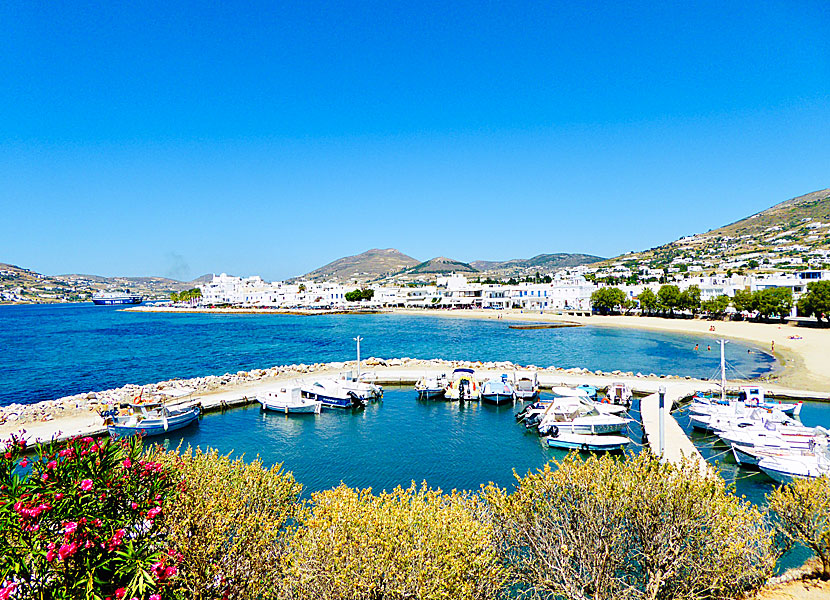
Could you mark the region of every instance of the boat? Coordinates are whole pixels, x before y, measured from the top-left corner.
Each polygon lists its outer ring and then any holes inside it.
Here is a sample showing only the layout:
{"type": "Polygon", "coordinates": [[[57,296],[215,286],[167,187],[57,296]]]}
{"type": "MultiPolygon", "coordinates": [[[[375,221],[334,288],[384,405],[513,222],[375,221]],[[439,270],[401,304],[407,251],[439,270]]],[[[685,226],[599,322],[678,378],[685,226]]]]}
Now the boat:
{"type": "Polygon", "coordinates": [[[426,400],[440,399],[444,398],[445,391],[449,383],[446,373],[435,376],[425,375],[417,381],[414,387],[418,394],[418,398],[426,400]]]}
{"type": "Polygon", "coordinates": [[[761,424],[755,423],[715,432],[723,443],[727,445],[736,445],[748,447],[775,447],[796,450],[810,449],[825,439],[828,431],[821,427],[816,428],[771,422],[761,424]]]}
{"type": "Polygon", "coordinates": [[[545,437],[546,442],[549,447],[578,450],[585,452],[601,452],[620,451],[626,448],[632,442],[628,437],[619,435],[605,435],[575,434],[560,430],[556,426],[549,435],[545,437]]]}
{"type": "Polygon", "coordinates": [[[479,400],[481,393],[481,389],[474,377],[475,371],[469,368],[457,368],[452,373],[450,382],[445,393],[445,397],[450,400],[457,400],[461,401],[468,400],[479,400]]]}
{"type": "Polygon", "coordinates": [[[830,450],[825,448],[809,456],[771,457],[764,457],[759,460],[758,467],[767,475],[778,483],[787,484],[792,482],[796,479],[802,479],[807,478],[812,479],[822,476],[830,476],[830,450]]]}
{"type": "Polygon", "coordinates": [[[338,383],[343,389],[356,395],[362,400],[367,400],[371,401],[380,399],[383,395],[383,390],[382,386],[366,381],[367,374],[354,376],[352,372],[350,371],[340,376],[338,383]]]}
{"type": "Polygon", "coordinates": [[[311,385],[301,387],[301,396],[310,401],[320,401],[323,407],[330,408],[340,408],[345,409],[365,406],[366,400],[353,391],[344,388],[337,379],[321,379],[313,382],[311,385]]]}
{"type": "Polygon", "coordinates": [[[127,290],[124,292],[97,292],[92,295],[92,302],[96,305],[136,305],[142,303],[142,297],[138,294],[133,294],[127,290]]]}
{"type": "Polygon", "coordinates": [[[587,384],[581,384],[576,388],[583,390],[587,393],[588,397],[593,400],[597,400],[597,387],[587,384]]]}
{"type": "Polygon", "coordinates": [[[105,422],[110,437],[127,437],[137,434],[147,437],[166,434],[187,427],[196,421],[201,413],[201,406],[196,404],[179,408],[169,408],[160,401],[149,401],[143,402],[139,400],[128,404],[129,413],[125,415],[114,415],[106,417],[105,422]]]}
{"type": "Polygon", "coordinates": [[[799,449],[783,446],[743,446],[736,444],[732,444],[731,448],[735,459],[738,464],[743,467],[757,467],[761,459],[766,458],[785,458],[807,456],[811,456],[815,455],[815,445],[810,449],[799,449]]]}
{"type": "Polygon", "coordinates": [[[744,386],[737,397],[727,397],[722,400],[718,397],[698,392],[693,398],[689,410],[693,414],[709,414],[721,407],[739,404],[751,408],[776,409],[789,416],[798,416],[803,406],[803,402],[789,403],[779,401],[773,402],[764,399],[764,390],[755,386],[744,386]]]}
{"type": "Polygon", "coordinates": [[[301,387],[284,387],[278,389],[265,391],[256,396],[258,402],[260,403],[263,410],[282,412],[286,414],[319,414],[323,403],[319,400],[303,397],[301,387]]]}
{"type": "Polygon", "coordinates": [[[491,379],[485,382],[481,389],[481,401],[492,404],[499,405],[515,401],[516,395],[512,384],[508,379],[508,375],[504,374],[499,378],[491,379]]]}
{"type": "Polygon", "coordinates": [[[622,406],[629,407],[631,406],[633,395],[631,388],[627,383],[621,382],[613,382],[606,392],[606,399],[609,403],[622,406]]]}
{"type": "MultiPolygon", "coordinates": [[[[552,432],[582,434],[602,434],[619,432],[626,428],[629,420],[614,414],[603,413],[598,410],[598,405],[585,398],[560,398],[553,401],[545,410],[541,417],[537,417],[538,421],[537,429],[541,435],[547,435],[552,432]]],[[[533,422],[528,423],[529,419],[525,419],[526,426],[532,426],[533,422]]]]}
{"type": "Polygon", "coordinates": [[[514,389],[517,399],[523,401],[528,400],[532,401],[539,397],[539,390],[538,375],[536,371],[514,372],[514,389]]]}

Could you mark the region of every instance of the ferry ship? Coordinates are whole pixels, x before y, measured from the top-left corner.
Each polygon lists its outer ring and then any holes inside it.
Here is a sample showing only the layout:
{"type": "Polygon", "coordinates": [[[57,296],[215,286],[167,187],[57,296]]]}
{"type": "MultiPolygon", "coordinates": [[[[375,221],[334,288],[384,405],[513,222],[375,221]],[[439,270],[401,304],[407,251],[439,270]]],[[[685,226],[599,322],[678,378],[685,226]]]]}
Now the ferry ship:
{"type": "Polygon", "coordinates": [[[97,305],[133,305],[142,303],[142,297],[138,294],[133,294],[127,290],[124,292],[98,292],[92,295],[92,302],[97,305]]]}

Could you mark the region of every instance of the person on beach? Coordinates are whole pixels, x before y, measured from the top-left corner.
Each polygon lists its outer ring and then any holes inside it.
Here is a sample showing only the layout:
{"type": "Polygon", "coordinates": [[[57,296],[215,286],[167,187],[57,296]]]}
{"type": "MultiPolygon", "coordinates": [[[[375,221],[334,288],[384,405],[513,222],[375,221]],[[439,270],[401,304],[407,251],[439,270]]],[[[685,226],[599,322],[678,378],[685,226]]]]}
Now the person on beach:
{"type": "Polygon", "coordinates": [[[707,351],[711,351],[711,345],[707,345],[707,351]]]}
{"type": "Polygon", "coordinates": [[[699,347],[699,346],[697,343],[694,347],[694,351],[698,351],[699,347]]]}
{"type": "Polygon", "coordinates": [[[775,340],[771,341],[771,351],[774,352],[774,341],[775,340]]]}

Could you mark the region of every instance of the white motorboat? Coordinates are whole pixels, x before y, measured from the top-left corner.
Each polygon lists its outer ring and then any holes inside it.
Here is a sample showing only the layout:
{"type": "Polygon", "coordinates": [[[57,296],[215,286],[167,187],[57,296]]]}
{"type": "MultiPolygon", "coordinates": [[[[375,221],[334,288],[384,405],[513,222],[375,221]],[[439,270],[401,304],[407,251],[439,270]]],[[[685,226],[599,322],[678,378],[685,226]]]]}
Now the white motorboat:
{"type": "Polygon", "coordinates": [[[775,423],[767,423],[762,425],[757,424],[738,427],[728,430],[715,432],[723,443],[727,445],[738,445],[744,447],[768,447],[795,450],[806,450],[811,449],[818,444],[826,443],[828,431],[821,427],[812,428],[799,425],[783,425],[775,423]]]}
{"type": "Polygon", "coordinates": [[[300,387],[285,387],[263,392],[257,395],[257,399],[263,409],[273,411],[282,412],[286,414],[299,414],[320,413],[322,405],[322,401],[303,396],[302,391],[300,387]]]}
{"type": "Polygon", "coordinates": [[[364,401],[381,399],[383,395],[383,387],[365,380],[369,375],[365,373],[355,377],[351,371],[341,375],[337,381],[340,386],[348,392],[354,393],[357,397],[364,401]]]}
{"type": "Polygon", "coordinates": [[[439,375],[425,375],[415,383],[415,388],[419,399],[431,400],[436,399],[443,399],[446,389],[449,384],[449,380],[446,374],[443,373],[439,375]]]}
{"type": "Polygon", "coordinates": [[[576,434],[561,430],[557,428],[555,432],[545,437],[547,445],[555,448],[579,450],[585,452],[601,452],[620,451],[626,448],[632,442],[628,437],[619,435],[602,435],[576,434]]]}
{"type": "Polygon", "coordinates": [[[459,401],[479,400],[481,393],[480,385],[475,381],[475,370],[467,368],[456,368],[451,375],[451,380],[445,392],[445,397],[450,400],[461,400],[459,401]]]}
{"type": "Polygon", "coordinates": [[[484,383],[481,389],[481,401],[498,405],[510,402],[511,403],[515,401],[516,397],[515,391],[512,384],[508,379],[508,375],[504,374],[498,378],[494,378],[489,380],[484,383]]]}
{"type": "Polygon", "coordinates": [[[759,408],[748,409],[741,404],[735,404],[730,406],[720,407],[708,415],[694,414],[689,416],[692,426],[697,429],[709,432],[731,430],[737,428],[742,428],[752,425],[766,426],[767,423],[772,423],[795,426],[802,426],[798,422],[778,411],[759,408]]]}
{"type": "Polygon", "coordinates": [[[514,372],[513,376],[514,388],[517,399],[522,401],[529,400],[535,400],[539,395],[539,390],[538,375],[536,371],[530,371],[514,372]]]}
{"type": "Polygon", "coordinates": [[[627,408],[631,406],[633,396],[633,392],[628,384],[624,382],[613,382],[606,392],[606,397],[611,404],[619,405],[627,407],[627,408]]]}
{"type": "Polygon", "coordinates": [[[599,406],[584,398],[560,398],[549,405],[538,421],[537,427],[540,434],[547,435],[557,430],[561,433],[594,434],[616,433],[626,428],[629,420],[614,414],[603,413],[598,410],[599,406]]]}
{"type": "Polygon", "coordinates": [[[830,476],[830,452],[825,448],[811,456],[769,457],[764,457],[759,460],[758,467],[771,478],[780,483],[787,484],[798,478],[815,478],[825,475],[830,476]]]}
{"type": "Polygon", "coordinates": [[[807,456],[814,456],[816,451],[816,446],[810,449],[796,449],[789,447],[761,446],[744,446],[732,444],[731,448],[736,461],[740,466],[747,467],[757,467],[761,459],[766,458],[797,458],[807,456]]]}

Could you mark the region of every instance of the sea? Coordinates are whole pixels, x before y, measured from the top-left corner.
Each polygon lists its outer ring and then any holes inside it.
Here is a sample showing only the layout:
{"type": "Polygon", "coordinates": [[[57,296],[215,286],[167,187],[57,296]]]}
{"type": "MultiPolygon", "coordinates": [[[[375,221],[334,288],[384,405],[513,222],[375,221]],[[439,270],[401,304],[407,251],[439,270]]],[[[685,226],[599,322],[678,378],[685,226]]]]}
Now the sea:
{"type": "MultiPolygon", "coordinates": [[[[0,405],[28,403],[133,383],[141,384],[291,364],[355,360],[355,337],[360,336],[363,357],[512,361],[516,364],[651,374],[669,374],[718,379],[720,375],[720,350],[714,335],[691,335],[587,326],[549,329],[509,329],[509,321],[387,314],[300,316],[295,315],[139,313],[88,304],[0,306],[0,405]]],[[[319,415],[291,416],[262,412],[257,405],[205,415],[196,425],[156,440],[170,447],[212,447],[224,454],[262,459],[266,466],[280,465],[303,484],[305,495],[341,484],[378,491],[422,482],[444,490],[475,490],[491,481],[509,489],[520,476],[566,454],[544,446],[540,437],[514,420],[517,407],[420,401],[411,387],[387,387],[382,400],[357,411],[324,411],[319,415]]],[[[749,500],[762,506],[774,483],[762,474],[740,470],[730,455],[706,436],[691,435],[707,459],[718,465],[726,481],[749,500]]],[[[763,348],[731,340],[725,347],[730,378],[763,376],[776,368],[776,360],[763,348]]],[[[830,427],[830,404],[807,402],[800,417],[805,424],[830,427]]],[[[643,438],[636,399],[628,432],[635,453],[642,448],[643,438]]],[[[803,548],[781,563],[785,566],[800,564],[803,548]]],[[[682,411],[677,416],[682,426],[689,427],[682,411]]]]}

